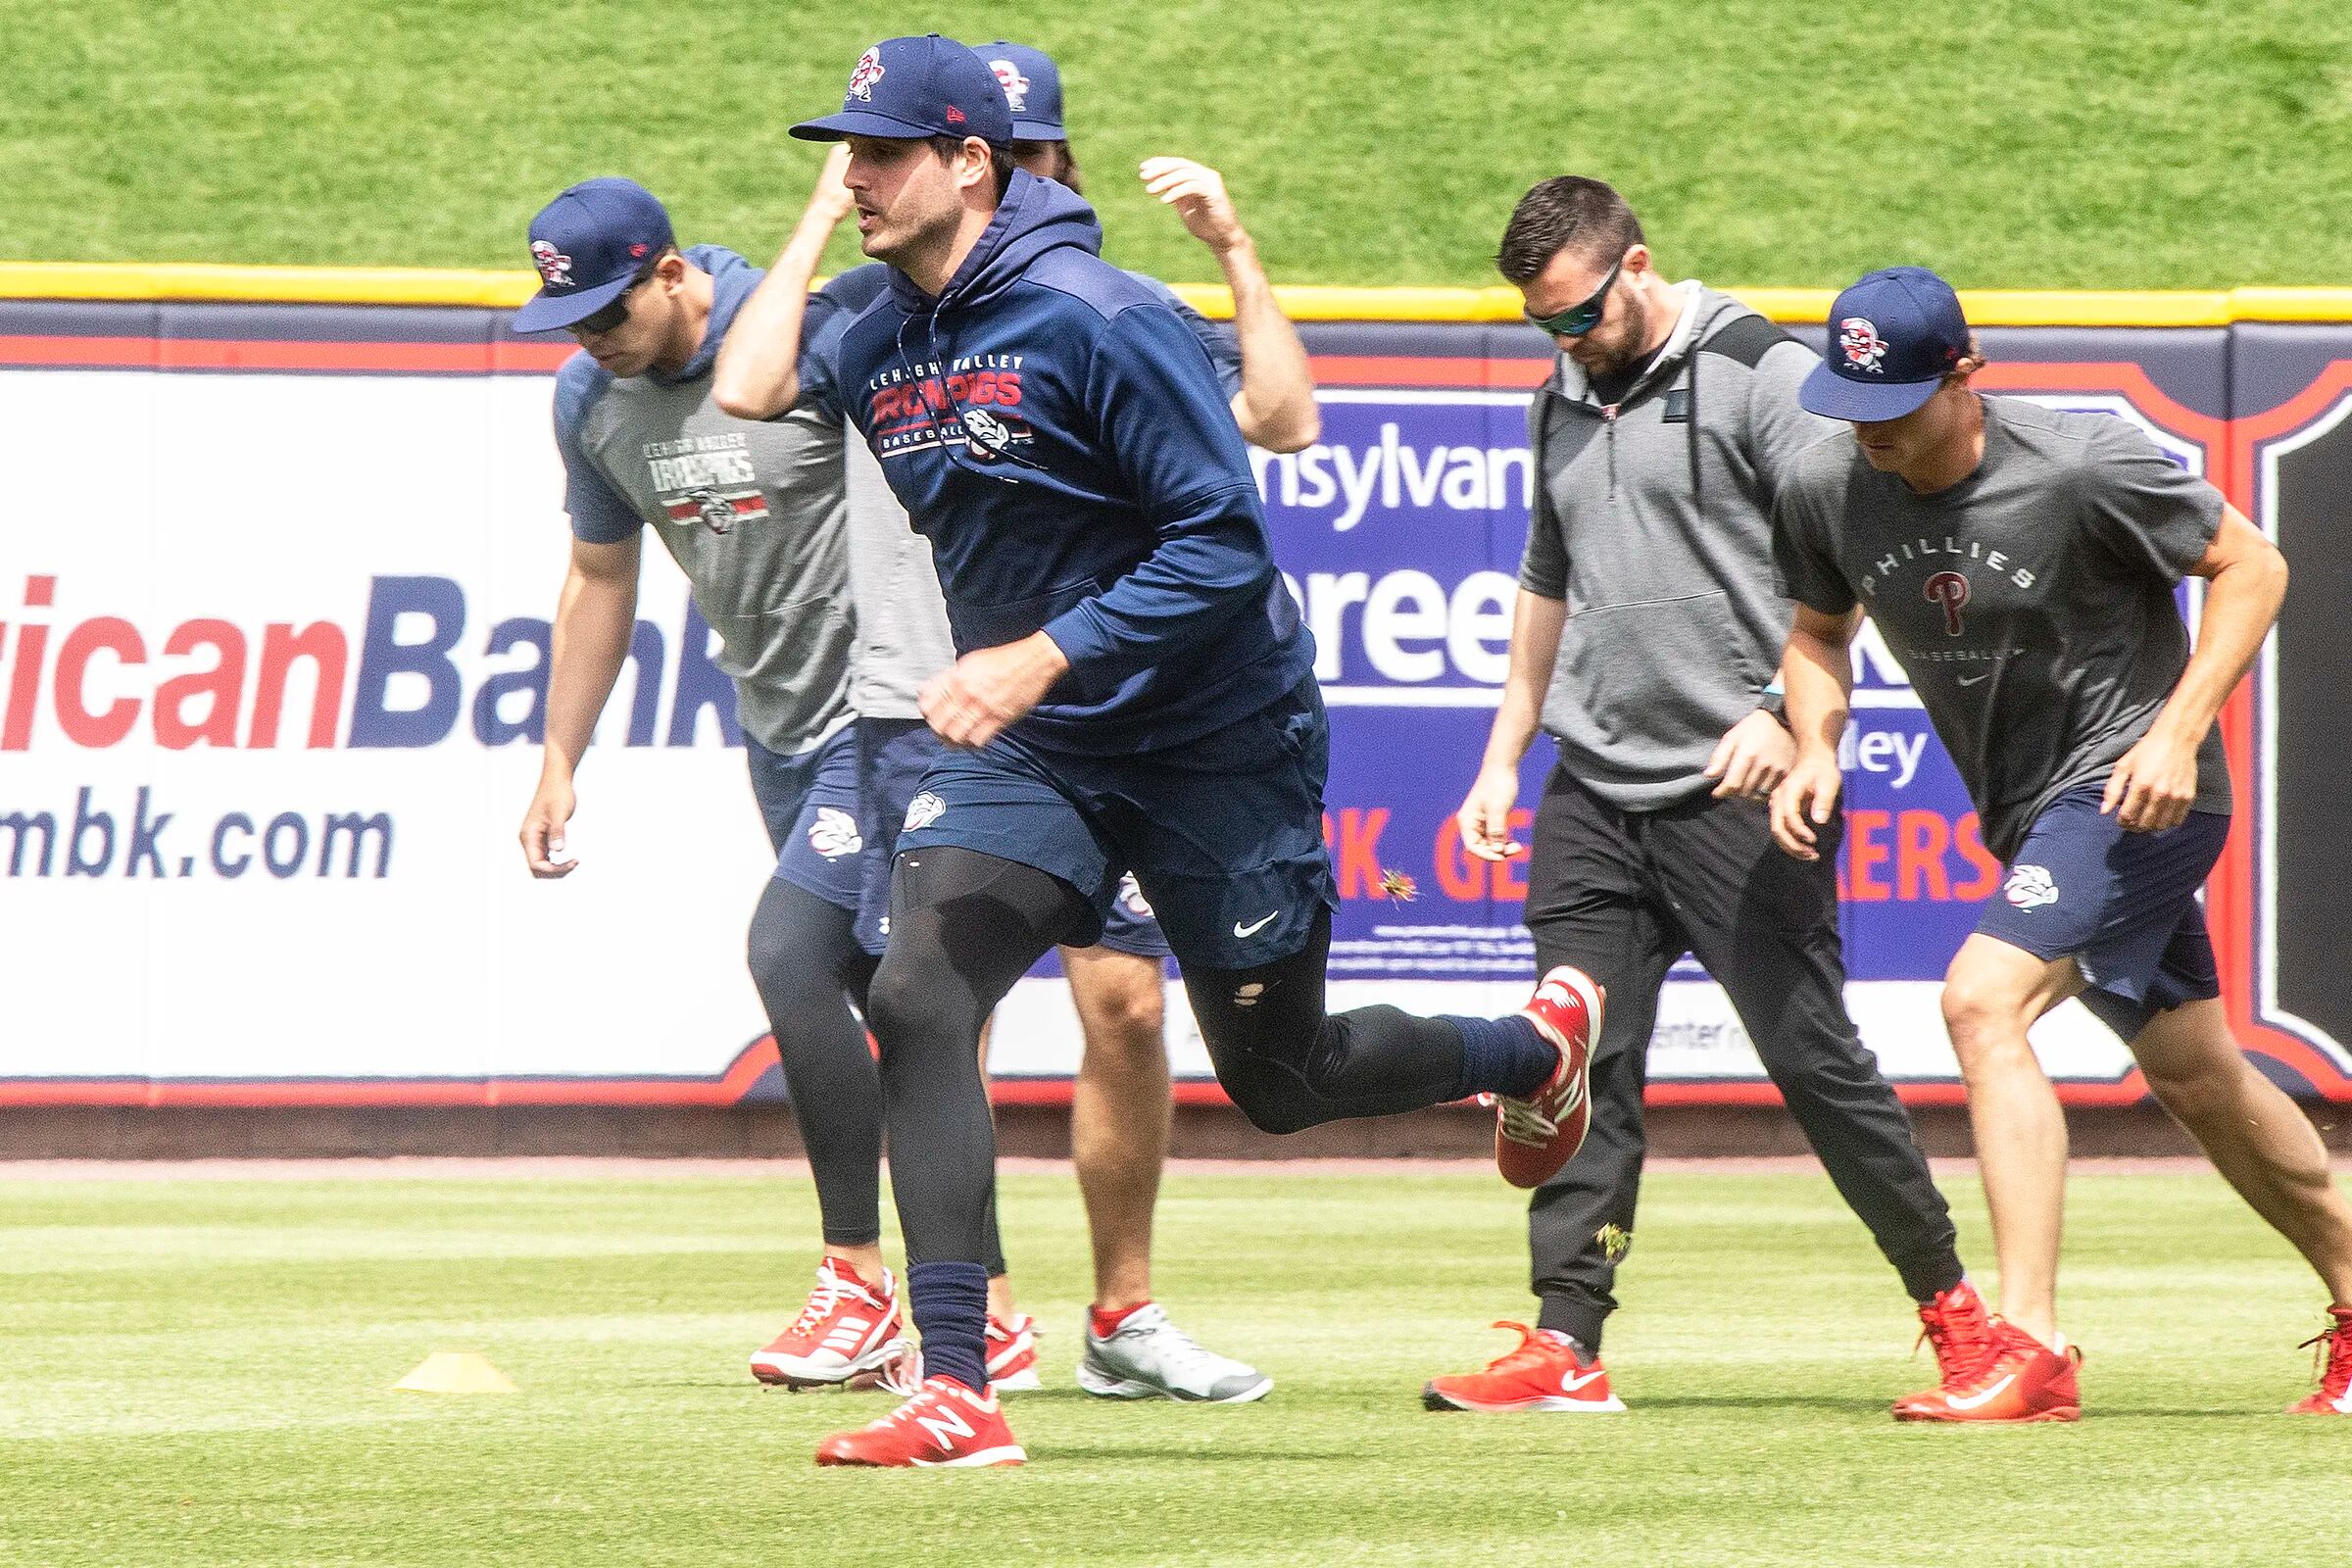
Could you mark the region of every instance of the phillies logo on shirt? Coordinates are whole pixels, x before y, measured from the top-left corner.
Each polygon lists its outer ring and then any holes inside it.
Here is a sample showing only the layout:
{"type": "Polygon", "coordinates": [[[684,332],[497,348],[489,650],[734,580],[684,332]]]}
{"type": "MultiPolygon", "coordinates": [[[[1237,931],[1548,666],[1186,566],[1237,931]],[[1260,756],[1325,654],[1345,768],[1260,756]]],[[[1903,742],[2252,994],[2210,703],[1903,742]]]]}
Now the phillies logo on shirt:
{"type": "Polygon", "coordinates": [[[1838,344],[1847,364],[1856,368],[1876,373],[1884,373],[1883,362],[1887,347],[1870,320],[1858,317],[1843,318],[1838,324],[1838,344]]]}
{"type": "Polygon", "coordinates": [[[862,101],[871,101],[873,87],[886,74],[876,46],[867,49],[856,63],[847,85],[847,95],[862,101]]]}
{"type": "Polygon", "coordinates": [[[1971,585],[1964,573],[1946,570],[1934,573],[1923,583],[1923,596],[1927,601],[1942,606],[1945,617],[1946,636],[1957,637],[1963,634],[1961,609],[1971,598],[1971,585]]]}
{"type": "Polygon", "coordinates": [[[1011,60],[998,59],[988,62],[1006,96],[1009,108],[1015,113],[1025,112],[1029,80],[1011,60]]]}
{"type": "Polygon", "coordinates": [[[532,257],[545,284],[551,287],[568,287],[573,285],[570,275],[571,258],[558,251],[553,244],[545,240],[533,240],[530,246],[532,257]]]}

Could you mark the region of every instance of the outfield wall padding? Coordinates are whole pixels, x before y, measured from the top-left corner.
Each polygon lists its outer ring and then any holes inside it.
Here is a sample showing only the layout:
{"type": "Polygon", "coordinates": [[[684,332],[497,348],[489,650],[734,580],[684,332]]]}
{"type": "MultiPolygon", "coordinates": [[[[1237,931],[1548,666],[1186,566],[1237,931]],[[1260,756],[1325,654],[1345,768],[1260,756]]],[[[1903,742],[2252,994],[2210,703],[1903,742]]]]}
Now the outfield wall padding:
{"type": "MultiPolygon", "coordinates": [[[[742,957],[743,927],[768,862],[710,636],[662,551],[648,547],[634,654],[581,778],[580,872],[561,884],[528,879],[513,835],[535,779],[547,628],[567,547],[548,420],[552,375],[568,346],[512,337],[498,309],[396,287],[406,306],[187,299],[146,296],[0,300],[0,407],[14,440],[0,489],[0,1105],[734,1105],[782,1093],[742,957]]],[[[1469,860],[1448,826],[1495,703],[1526,508],[1525,404],[1549,351],[1481,295],[1444,320],[1310,320],[1303,326],[1322,389],[1323,439],[1295,459],[1255,455],[1278,555],[1316,629],[1335,740],[1327,824],[1344,895],[1334,951],[1333,998],[1472,1012],[1516,1006],[1532,974],[1520,870],[1469,860]],[[1379,891],[1389,869],[1418,884],[1409,904],[1379,891]]],[[[2352,1004],[2336,899],[2352,885],[2352,841],[2335,820],[2352,763],[2344,722],[2352,661],[2340,622],[2352,598],[2352,329],[2301,293],[2265,304],[2245,290],[2129,310],[2132,298],[2052,315],[2123,324],[1988,326],[1986,388],[2132,419],[2279,539],[2296,572],[2280,633],[2225,716],[2238,795],[2236,830],[2207,896],[2232,1015],[2265,1069],[2301,1096],[2352,1100],[2352,1004]]],[[[1915,1103],[1961,1098],[1935,1002],[1942,966],[2000,879],[1901,670],[1866,638],[1859,660],[1842,890],[1852,1007],[1870,1045],[1915,1103]]],[[[1650,1058],[1654,1101],[1752,1104],[1773,1098],[1738,1021],[1700,969],[1670,979],[1650,1058]]],[[[1065,1099],[1078,1036],[1051,962],[1007,1001],[995,1056],[1001,1098],[1029,1104],[1065,1099]]],[[[2070,1102],[2122,1104],[2144,1093],[2120,1044],[2072,1004],[2045,1020],[2036,1041],[2070,1102]]],[[[1171,984],[1171,1049],[1186,1101],[1218,1100],[1181,997],[1171,984]]],[[[1767,296],[1814,342],[1823,295],[1767,296]]],[[[1525,771],[1532,806],[1548,750],[1525,771]]]]}

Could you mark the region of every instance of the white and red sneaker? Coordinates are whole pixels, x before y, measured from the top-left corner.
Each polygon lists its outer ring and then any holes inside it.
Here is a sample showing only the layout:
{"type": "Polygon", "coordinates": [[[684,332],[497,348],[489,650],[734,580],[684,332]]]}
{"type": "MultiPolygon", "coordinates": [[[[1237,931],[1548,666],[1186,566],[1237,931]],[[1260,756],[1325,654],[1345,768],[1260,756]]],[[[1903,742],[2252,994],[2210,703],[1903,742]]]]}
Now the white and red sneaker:
{"type": "Polygon", "coordinates": [[[817,1282],[800,1315],[770,1344],[751,1357],[751,1372],[760,1382],[796,1389],[829,1387],[871,1386],[891,1363],[906,1351],[895,1279],[886,1268],[878,1286],[867,1284],[847,1261],[827,1255],[817,1267],[817,1282]]]}
{"type": "Polygon", "coordinates": [[[992,1313],[987,1320],[985,1348],[986,1367],[992,1393],[1035,1391],[1041,1388],[1036,1342],[1039,1330],[1032,1315],[1017,1312],[1002,1317],[992,1313]]]}
{"type": "Polygon", "coordinates": [[[1430,1410],[1466,1410],[1493,1413],[1526,1411],[1618,1413],[1626,1407],[1611,1392],[1607,1374],[1597,1357],[1583,1360],[1569,1336],[1505,1320],[1492,1326],[1516,1330],[1523,1337],[1520,1345],[1476,1373],[1436,1379],[1425,1385],[1422,1403],[1430,1410]]]}
{"type": "Polygon", "coordinates": [[[1930,1344],[1937,1361],[1938,1387],[1897,1398],[1892,1409],[1899,1420],[1922,1408],[1931,1408],[1939,1402],[1946,1389],[1967,1390],[1976,1371],[1993,1351],[1992,1316],[1974,1285],[1965,1279],[1918,1308],[1923,1340],[1930,1344]]]}
{"type": "Polygon", "coordinates": [[[2336,1305],[2328,1307],[2329,1326],[2303,1347],[2317,1348],[2319,1388],[2289,1408],[2289,1414],[2352,1414],[2352,1306],[2336,1305]]]}
{"type": "Polygon", "coordinates": [[[995,1394],[978,1395],[950,1378],[933,1377],[892,1413],[860,1429],[830,1435],[819,1444],[814,1460],[820,1466],[930,1467],[981,1467],[1024,1464],[1027,1454],[1010,1432],[995,1394]]]}
{"type": "Polygon", "coordinates": [[[1496,1113],[1495,1161],[1505,1181],[1524,1190],[1538,1187],[1552,1177],[1581,1147],[1590,1125],[1589,1066],[1592,1046],[1599,1036],[1603,1012],[1603,993],[1588,975],[1573,966],[1563,965],[1550,969],[1522,1012],[1558,1051],[1560,1061],[1552,1076],[1530,1098],[1492,1097],[1496,1113]]]}
{"type": "Polygon", "coordinates": [[[2046,1346],[2002,1318],[1990,1319],[1990,1348],[1975,1368],[1933,1390],[1898,1400],[1893,1413],[1898,1421],[2006,1424],[2077,1421],[2082,1414],[2077,1370],[2082,1358],[2080,1348],[2068,1345],[2046,1346]]]}

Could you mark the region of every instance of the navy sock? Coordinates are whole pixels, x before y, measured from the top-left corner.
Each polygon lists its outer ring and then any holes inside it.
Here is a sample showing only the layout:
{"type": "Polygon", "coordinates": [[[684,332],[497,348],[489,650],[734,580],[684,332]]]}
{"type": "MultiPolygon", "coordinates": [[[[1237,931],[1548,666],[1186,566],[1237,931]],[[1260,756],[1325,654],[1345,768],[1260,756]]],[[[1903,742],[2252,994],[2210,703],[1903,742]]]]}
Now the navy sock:
{"type": "Polygon", "coordinates": [[[1462,1036],[1464,1052],[1456,1098],[1486,1092],[1523,1099],[1542,1087],[1559,1067],[1559,1053],[1526,1016],[1516,1014],[1496,1019],[1446,1016],[1440,1020],[1454,1025],[1462,1036]]]}
{"type": "Polygon", "coordinates": [[[986,1266],[979,1262],[938,1261],[908,1264],[906,1275],[911,1310],[920,1339],[925,1375],[950,1377],[976,1394],[987,1393],[985,1347],[988,1276],[986,1266]]]}

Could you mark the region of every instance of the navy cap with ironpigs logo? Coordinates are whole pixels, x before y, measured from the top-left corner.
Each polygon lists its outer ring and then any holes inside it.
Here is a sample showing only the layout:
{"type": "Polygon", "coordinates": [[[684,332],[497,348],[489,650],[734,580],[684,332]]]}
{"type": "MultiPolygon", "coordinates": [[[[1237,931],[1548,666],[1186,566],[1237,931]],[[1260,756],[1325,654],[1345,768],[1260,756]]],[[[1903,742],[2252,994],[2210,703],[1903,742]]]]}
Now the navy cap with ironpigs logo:
{"type": "Polygon", "coordinates": [[[1939,275],[1920,267],[1897,267],[1870,272],[1838,296],[1830,315],[1828,352],[1799,387],[1799,403],[1811,413],[1843,421],[1876,422],[1904,416],[1925,404],[1969,349],[1969,328],[1955,292],[1939,275]]]}
{"type": "Polygon", "coordinates": [[[995,146],[1007,147],[1013,139],[1011,112],[997,74],[980,56],[956,40],[934,34],[886,39],[863,52],[853,69],[839,113],[792,125],[790,135],[802,139],[832,142],[854,134],[894,139],[977,136],[995,146]]]}
{"type": "Polygon", "coordinates": [[[675,240],[664,207],[641,185],[624,177],[598,177],[567,187],[533,219],[528,230],[531,257],[542,278],[541,288],[516,314],[509,325],[517,333],[550,331],[570,325],[592,315],[618,296],[675,240]]]}

